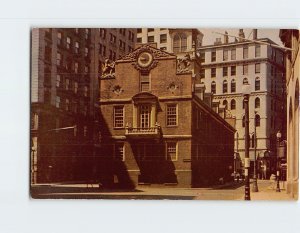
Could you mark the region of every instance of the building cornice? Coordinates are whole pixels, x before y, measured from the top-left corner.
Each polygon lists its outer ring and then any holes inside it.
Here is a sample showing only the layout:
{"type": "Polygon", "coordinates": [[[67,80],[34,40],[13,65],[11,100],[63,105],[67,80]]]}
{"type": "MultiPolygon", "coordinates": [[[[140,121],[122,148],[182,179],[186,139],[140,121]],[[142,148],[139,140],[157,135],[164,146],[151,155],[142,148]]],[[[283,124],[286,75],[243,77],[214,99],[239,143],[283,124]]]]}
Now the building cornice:
{"type": "Polygon", "coordinates": [[[252,58],[254,59],[240,60],[236,60],[226,61],[207,63],[202,63],[201,66],[203,68],[209,68],[220,67],[229,66],[245,65],[259,63],[266,63],[266,62],[270,63],[275,66],[280,68],[280,69],[284,70],[285,68],[283,65],[279,64],[268,58],[252,58]]]}

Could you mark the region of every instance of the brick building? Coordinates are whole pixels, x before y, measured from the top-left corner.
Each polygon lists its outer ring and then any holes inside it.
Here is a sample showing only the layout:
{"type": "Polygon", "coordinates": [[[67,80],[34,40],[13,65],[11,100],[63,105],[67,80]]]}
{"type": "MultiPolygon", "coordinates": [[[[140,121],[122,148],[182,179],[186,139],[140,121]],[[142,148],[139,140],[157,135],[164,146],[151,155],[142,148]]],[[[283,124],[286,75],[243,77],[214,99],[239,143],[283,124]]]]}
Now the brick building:
{"type": "Polygon", "coordinates": [[[217,182],[221,177],[228,180],[233,170],[234,140],[235,130],[218,114],[209,107],[210,103],[204,101],[204,89],[198,88],[197,79],[192,70],[194,66],[188,66],[184,69],[178,65],[177,57],[173,54],[165,52],[156,48],[155,44],[148,45],[144,44],[115,62],[115,67],[104,71],[111,75],[103,75],[100,81],[100,121],[101,142],[96,150],[97,172],[100,182],[105,186],[133,187],[139,184],[158,184],[173,185],[185,187],[196,187],[217,182]]]}
{"type": "Polygon", "coordinates": [[[97,130],[97,122],[95,122],[95,105],[99,96],[99,78],[102,66],[106,59],[114,60],[133,50],[136,40],[136,29],[129,29],[121,28],[115,29],[97,28],[33,28],[32,33],[31,96],[31,165],[32,183],[43,182],[74,181],[84,181],[90,179],[93,161],[95,134],[97,130]]]}

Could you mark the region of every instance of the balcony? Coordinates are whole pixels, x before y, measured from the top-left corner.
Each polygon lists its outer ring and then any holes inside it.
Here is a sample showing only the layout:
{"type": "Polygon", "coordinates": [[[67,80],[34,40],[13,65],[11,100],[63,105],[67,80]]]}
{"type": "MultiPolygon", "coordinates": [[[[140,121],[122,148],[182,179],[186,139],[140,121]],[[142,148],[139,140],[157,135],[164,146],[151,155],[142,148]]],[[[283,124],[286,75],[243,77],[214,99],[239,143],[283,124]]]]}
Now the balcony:
{"type": "Polygon", "coordinates": [[[127,125],[125,129],[125,135],[127,138],[138,139],[148,139],[146,138],[152,139],[150,138],[154,139],[159,138],[161,133],[160,126],[157,122],[154,127],[142,128],[141,127],[135,128],[131,127],[127,125]]]}

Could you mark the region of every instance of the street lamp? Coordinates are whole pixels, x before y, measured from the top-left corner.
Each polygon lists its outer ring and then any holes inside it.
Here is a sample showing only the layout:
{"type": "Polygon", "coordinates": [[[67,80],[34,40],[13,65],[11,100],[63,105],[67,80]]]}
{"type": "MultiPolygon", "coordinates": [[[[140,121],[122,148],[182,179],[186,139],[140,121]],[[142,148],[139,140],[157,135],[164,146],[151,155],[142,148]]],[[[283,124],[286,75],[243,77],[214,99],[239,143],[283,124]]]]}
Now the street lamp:
{"type": "Polygon", "coordinates": [[[244,121],[245,127],[245,171],[245,200],[250,200],[250,190],[249,171],[250,164],[249,155],[249,98],[251,91],[251,87],[249,83],[247,82],[245,82],[242,87],[242,92],[244,97],[245,115],[245,123],[244,121]]]}
{"type": "Polygon", "coordinates": [[[277,167],[276,178],[277,179],[276,192],[280,192],[281,190],[280,191],[279,177],[280,173],[279,168],[279,160],[280,162],[279,157],[280,141],[282,135],[280,131],[278,131],[276,135],[277,141],[277,148],[276,161],[277,159],[276,163],[277,167]]]}
{"type": "Polygon", "coordinates": [[[254,143],[253,141],[254,149],[254,169],[253,180],[253,184],[252,191],[254,192],[258,192],[257,175],[257,154],[256,156],[257,143],[256,126],[257,120],[256,116],[257,112],[255,110],[254,114],[255,112],[254,123],[254,135],[253,139],[254,143]]]}

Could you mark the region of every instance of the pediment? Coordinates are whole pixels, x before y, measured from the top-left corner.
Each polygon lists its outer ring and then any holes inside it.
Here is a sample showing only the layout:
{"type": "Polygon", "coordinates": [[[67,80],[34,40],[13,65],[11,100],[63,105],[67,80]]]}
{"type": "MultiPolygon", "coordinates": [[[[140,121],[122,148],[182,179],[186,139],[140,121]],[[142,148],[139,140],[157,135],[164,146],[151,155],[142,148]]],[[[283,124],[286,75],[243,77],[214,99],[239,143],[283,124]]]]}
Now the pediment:
{"type": "Polygon", "coordinates": [[[144,52],[148,52],[152,54],[153,55],[153,59],[156,60],[172,58],[176,58],[176,56],[175,55],[161,50],[153,47],[147,44],[145,44],[131,52],[131,53],[125,55],[116,61],[119,62],[129,62],[136,61],[139,55],[144,52]]]}

